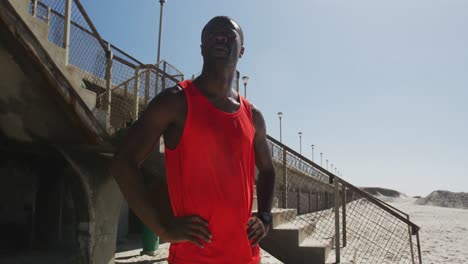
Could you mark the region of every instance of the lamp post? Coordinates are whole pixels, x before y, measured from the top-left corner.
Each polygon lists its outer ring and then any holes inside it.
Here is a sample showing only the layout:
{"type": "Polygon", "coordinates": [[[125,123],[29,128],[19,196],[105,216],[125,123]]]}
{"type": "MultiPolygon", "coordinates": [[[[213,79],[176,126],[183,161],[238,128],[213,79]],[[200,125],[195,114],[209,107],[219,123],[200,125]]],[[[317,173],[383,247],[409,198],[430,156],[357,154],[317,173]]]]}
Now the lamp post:
{"type": "Polygon", "coordinates": [[[246,89],[249,79],[249,77],[247,76],[243,76],[242,79],[244,86],[244,97],[247,98],[247,87],[246,89]]]}
{"type": "Polygon", "coordinates": [[[333,171],[333,163],[331,163],[331,171],[333,174],[334,169],[333,171]]]}
{"type": "Polygon", "coordinates": [[[322,164],[323,153],[321,151],[320,156],[320,166],[323,167],[322,164]]]}
{"type": "Polygon", "coordinates": [[[302,132],[298,132],[299,137],[300,149],[300,154],[302,154],[302,135],[303,133],[302,132]]]}
{"type": "Polygon", "coordinates": [[[326,169],[328,170],[329,169],[328,166],[328,159],[326,159],[326,169]]]}
{"type": "Polygon", "coordinates": [[[280,143],[282,143],[282,118],[283,114],[282,112],[278,112],[279,122],[280,134],[280,138],[279,136],[280,140],[280,143]]]}
{"type": "Polygon", "coordinates": [[[314,146],[312,143],[311,147],[312,151],[311,158],[312,156],[312,161],[314,161],[314,146]]]}
{"type": "Polygon", "coordinates": [[[161,39],[162,31],[162,24],[163,10],[164,2],[165,4],[166,0],[159,0],[160,4],[160,15],[159,28],[158,45],[157,59],[156,63],[159,67],[160,57],[161,39]]]}

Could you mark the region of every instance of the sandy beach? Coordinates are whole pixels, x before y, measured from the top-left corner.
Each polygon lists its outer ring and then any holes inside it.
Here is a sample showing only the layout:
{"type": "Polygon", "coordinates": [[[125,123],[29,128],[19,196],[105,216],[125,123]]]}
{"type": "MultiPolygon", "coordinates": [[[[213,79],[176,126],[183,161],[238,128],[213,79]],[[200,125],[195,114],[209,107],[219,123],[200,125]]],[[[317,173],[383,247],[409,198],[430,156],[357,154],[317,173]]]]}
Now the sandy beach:
{"type": "MultiPolygon", "coordinates": [[[[416,198],[404,197],[397,198],[381,196],[379,198],[387,202],[393,206],[409,214],[411,221],[421,227],[420,232],[420,237],[422,258],[423,264],[457,264],[468,263],[468,222],[468,210],[464,209],[449,208],[416,204],[416,198]]],[[[155,257],[139,256],[140,249],[124,251],[116,254],[116,263],[143,263],[147,264],[154,263],[167,263],[168,243],[161,245],[155,257]]],[[[262,264],[277,264],[282,263],[266,252],[262,250],[262,264]]]]}
{"type": "Polygon", "coordinates": [[[415,204],[416,198],[401,197],[403,198],[389,199],[391,205],[409,214],[411,221],[421,227],[420,231],[420,235],[422,258],[423,264],[445,264],[468,263],[468,210],[464,209],[447,208],[434,206],[420,205],[415,204]]]}

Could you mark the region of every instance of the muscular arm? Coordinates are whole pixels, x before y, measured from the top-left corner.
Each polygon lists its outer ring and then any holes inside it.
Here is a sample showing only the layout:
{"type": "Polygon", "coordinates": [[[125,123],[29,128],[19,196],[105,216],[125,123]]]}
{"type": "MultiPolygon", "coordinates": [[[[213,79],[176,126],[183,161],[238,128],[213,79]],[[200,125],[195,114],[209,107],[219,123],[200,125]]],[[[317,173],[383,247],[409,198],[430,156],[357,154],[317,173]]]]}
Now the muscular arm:
{"type": "Polygon", "coordinates": [[[256,165],[259,171],[257,186],[257,190],[258,212],[271,212],[273,200],[275,184],[275,172],[269,148],[268,148],[266,136],[266,128],[265,121],[260,111],[254,106],[252,106],[252,110],[254,125],[256,130],[255,135],[254,144],[256,165]]]}
{"type": "Polygon", "coordinates": [[[180,94],[178,94],[176,88],[172,88],[164,91],[151,101],[139,120],[130,128],[114,158],[111,167],[111,173],[117,182],[130,207],[135,213],[150,229],[159,234],[163,234],[165,230],[161,221],[161,217],[153,206],[148,188],[144,185],[143,178],[139,168],[141,164],[150,154],[159,142],[158,140],[166,128],[174,122],[177,116],[177,111],[181,101],[180,94]]]}

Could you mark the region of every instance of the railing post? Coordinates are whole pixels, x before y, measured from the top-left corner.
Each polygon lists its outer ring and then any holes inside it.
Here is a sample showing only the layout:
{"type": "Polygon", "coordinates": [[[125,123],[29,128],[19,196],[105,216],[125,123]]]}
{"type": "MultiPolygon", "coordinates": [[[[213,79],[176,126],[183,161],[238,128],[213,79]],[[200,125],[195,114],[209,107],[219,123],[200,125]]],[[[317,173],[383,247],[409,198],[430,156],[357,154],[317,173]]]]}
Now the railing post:
{"type": "Polygon", "coordinates": [[[283,148],[283,169],[283,173],[284,191],[283,200],[284,208],[287,208],[288,206],[287,200],[288,196],[288,186],[287,167],[287,162],[286,158],[287,154],[286,149],[283,148]]]}
{"type": "Polygon", "coordinates": [[[32,16],[35,17],[36,15],[38,2],[37,0],[33,0],[32,12],[32,16]]]}
{"type": "MultiPolygon", "coordinates": [[[[166,63],[164,60],[163,66],[164,64],[163,69],[164,69],[162,73],[161,74],[161,87],[160,92],[162,92],[164,88],[165,89],[166,67],[166,63]]],[[[159,140],[159,151],[160,153],[164,153],[165,151],[164,139],[162,135],[159,140]]],[[[157,81],[158,79],[159,73],[158,72],[156,79],[157,81]]],[[[158,63],[158,69],[161,69],[159,68],[160,62],[160,60],[158,63]]],[[[157,83],[158,84],[159,84],[158,80],[157,83]]]]}
{"type": "Polygon", "coordinates": [[[316,191],[315,193],[316,199],[316,209],[318,212],[321,208],[320,207],[320,198],[321,200],[320,192],[316,191]]]}
{"type": "Polygon", "coordinates": [[[123,120],[122,128],[125,128],[126,126],[127,121],[129,117],[128,114],[129,113],[128,108],[128,102],[129,98],[127,97],[128,95],[128,84],[126,81],[124,84],[123,108],[124,119],[123,120]]]}
{"type": "Polygon", "coordinates": [[[341,198],[342,204],[342,229],[343,235],[342,233],[343,241],[343,247],[346,247],[347,241],[346,222],[346,189],[347,188],[343,187],[341,198]]]}
{"type": "Polygon", "coordinates": [[[418,254],[419,264],[422,264],[422,259],[421,252],[420,243],[419,232],[417,232],[416,235],[417,242],[417,246],[418,254]]]}
{"type": "MultiPolygon", "coordinates": [[[[411,227],[412,226],[408,225],[409,239],[410,248],[411,252],[412,263],[415,264],[414,254],[413,249],[414,251],[413,247],[412,236],[411,227]]],[[[408,222],[410,219],[409,214],[407,217],[408,222]]]]}
{"type": "Polygon", "coordinates": [[[335,263],[340,263],[340,228],[339,209],[340,205],[339,202],[340,198],[339,189],[339,182],[337,177],[334,177],[334,201],[335,221],[335,252],[336,256],[335,259],[335,263]]]}
{"type": "Polygon", "coordinates": [[[162,79],[161,84],[162,82],[161,93],[166,87],[165,85],[166,81],[166,77],[167,63],[168,62],[164,61],[163,66],[163,72],[162,79]]]}
{"type": "Polygon", "coordinates": [[[160,72],[159,63],[158,61],[155,65],[156,67],[155,74],[156,72],[155,81],[155,97],[158,93],[159,89],[159,78],[160,72]]]}
{"type": "Polygon", "coordinates": [[[133,102],[134,104],[132,108],[133,112],[133,121],[135,121],[138,119],[139,107],[139,97],[138,93],[139,89],[139,66],[136,66],[135,70],[134,87],[133,102]]]}
{"type": "Polygon", "coordinates": [[[301,213],[300,209],[301,207],[301,190],[300,186],[298,186],[297,191],[297,214],[300,215],[301,213]]]}
{"type": "Polygon", "coordinates": [[[152,69],[148,69],[146,72],[145,89],[145,99],[144,103],[145,107],[147,107],[149,99],[150,85],[150,70],[152,69]]]}
{"type": "Polygon", "coordinates": [[[49,5],[47,8],[47,16],[46,20],[47,19],[46,23],[49,25],[50,24],[51,14],[51,8],[49,5]]]}
{"type": "Polygon", "coordinates": [[[69,57],[70,37],[71,17],[72,5],[72,0],[66,0],[65,10],[64,25],[63,45],[63,47],[65,50],[65,65],[68,65],[69,61],[69,57]]]}
{"type": "Polygon", "coordinates": [[[111,103],[112,97],[112,71],[113,53],[111,49],[110,44],[108,44],[106,55],[107,55],[106,68],[106,88],[105,105],[104,109],[106,113],[106,129],[110,128],[111,103]]]}

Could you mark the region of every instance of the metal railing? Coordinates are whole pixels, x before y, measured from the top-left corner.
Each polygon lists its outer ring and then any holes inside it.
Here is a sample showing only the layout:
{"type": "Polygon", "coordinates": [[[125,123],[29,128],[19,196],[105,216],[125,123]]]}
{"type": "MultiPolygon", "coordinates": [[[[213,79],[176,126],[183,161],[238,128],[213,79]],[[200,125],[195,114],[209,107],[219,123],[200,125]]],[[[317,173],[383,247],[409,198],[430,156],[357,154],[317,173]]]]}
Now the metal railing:
{"type": "Polygon", "coordinates": [[[319,242],[322,246],[331,248],[336,262],[345,261],[353,261],[357,263],[422,263],[421,257],[418,231],[419,227],[411,222],[408,215],[356,187],[335,175],[269,136],[268,137],[277,176],[275,197],[279,200],[279,207],[272,209],[286,213],[285,217],[292,224],[304,230],[309,237],[304,240],[319,242]],[[283,209],[296,209],[298,213],[292,211],[283,209]],[[416,236],[416,240],[412,237],[416,236]]]}
{"type": "Polygon", "coordinates": [[[81,87],[97,93],[96,107],[93,111],[98,119],[104,124],[110,133],[115,131],[138,119],[141,112],[155,95],[167,87],[173,86],[184,78],[183,74],[176,68],[167,62],[162,60],[158,65],[144,64],[113,45],[102,39],[79,0],[30,0],[29,13],[48,25],[48,41],[65,49],[65,64],[74,68],[79,74],[82,80],[81,87]]]}
{"type": "MultiPolygon", "coordinates": [[[[311,239],[333,249],[336,261],[349,259],[359,263],[421,263],[421,258],[418,232],[419,228],[409,220],[409,216],[341,179],[271,137],[268,137],[277,176],[275,196],[279,202],[278,210],[289,208],[297,208],[297,214],[292,212],[286,216],[291,223],[304,229],[311,239]]],[[[184,77],[176,68],[164,61],[157,65],[144,64],[102,39],[78,0],[31,0],[30,13],[49,26],[49,41],[65,49],[68,64],[76,67],[81,75],[84,87],[97,93],[97,106],[105,115],[105,124],[117,130],[136,120],[152,98],[163,89],[174,85],[184,77]]]]}

